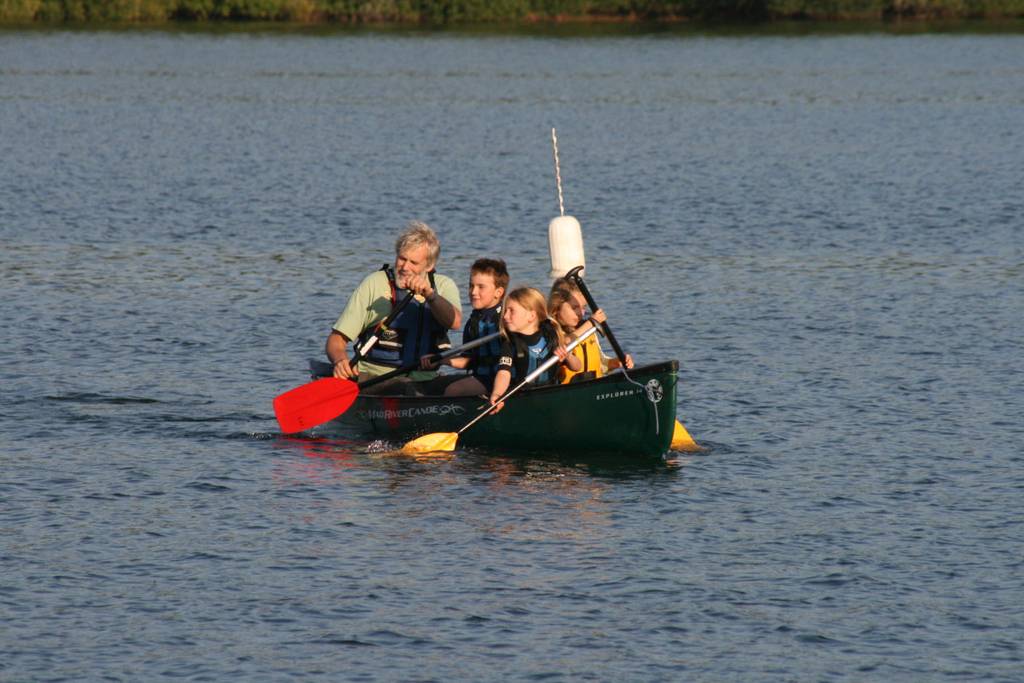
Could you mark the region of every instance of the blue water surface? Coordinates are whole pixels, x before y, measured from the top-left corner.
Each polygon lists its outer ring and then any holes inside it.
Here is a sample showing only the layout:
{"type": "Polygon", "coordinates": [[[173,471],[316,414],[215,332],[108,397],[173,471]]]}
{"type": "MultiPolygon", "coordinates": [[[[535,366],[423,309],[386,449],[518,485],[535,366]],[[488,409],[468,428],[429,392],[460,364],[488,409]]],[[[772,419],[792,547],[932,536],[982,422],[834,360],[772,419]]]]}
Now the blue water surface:
{"type": "Polygon", "coordinates": [[[0,679],[7,681],[155,680],[550,681],[1020,681],[1024,667],[1023,426],[1024,194],[1021,185],[1024,38],[1019,34],[604,35],[600,37],[356,32],[326,33],[0,32],[0,444],[0,679]],[[583,223],[588,282],[624,347],[640,361],[680,360],[679,417],[706,450],[653,461],[459,450],[442,459],[397,457],[372,437],[296,438],[279,435],[270,405],[274,395],[299,384],[356,282],[391,257],[392,241],[407,219],[426,219],[444,241],[439,269],[462,283],[477,256],[503,255],[517,284],[548,285],[547,222],[559,212],[550,135],[557,126],[565,207],[583,223]]]}

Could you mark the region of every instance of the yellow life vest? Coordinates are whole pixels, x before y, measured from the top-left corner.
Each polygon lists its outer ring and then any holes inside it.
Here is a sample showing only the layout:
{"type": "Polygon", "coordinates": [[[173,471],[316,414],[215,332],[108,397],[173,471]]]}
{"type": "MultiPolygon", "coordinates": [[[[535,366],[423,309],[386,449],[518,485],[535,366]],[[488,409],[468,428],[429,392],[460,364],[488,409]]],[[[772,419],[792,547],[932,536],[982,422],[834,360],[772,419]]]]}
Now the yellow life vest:
{"type": "Polygon", "coordinates": [[[567,383],[571,381],[573,377],[579,374],[590,372],[594,373],[593,377],[601,377],[604,373],[601,362],[601,352],[599,343],[596,337],[598,335],[592,335],[583,342],[573,349],[572,353],[582,361],[582,368],[578,373],[571,370],[566,366],[562,365],[562,383],[567,383]]]}

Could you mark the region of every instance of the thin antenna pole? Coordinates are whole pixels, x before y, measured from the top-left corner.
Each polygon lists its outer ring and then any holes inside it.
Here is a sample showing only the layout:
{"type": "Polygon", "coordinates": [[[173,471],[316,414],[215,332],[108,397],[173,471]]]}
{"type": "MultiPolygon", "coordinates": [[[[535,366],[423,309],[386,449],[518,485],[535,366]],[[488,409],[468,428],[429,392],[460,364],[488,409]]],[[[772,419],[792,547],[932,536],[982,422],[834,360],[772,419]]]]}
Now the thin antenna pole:
{"type": "Polygon", "coordinates": [[[558,194],[559,207],[561,216],[565,215],[564,209],[562,187],[560,173],[560,168],[558,152],[556,132],[555,128],[552,128],[552,139],[558,194]]]}

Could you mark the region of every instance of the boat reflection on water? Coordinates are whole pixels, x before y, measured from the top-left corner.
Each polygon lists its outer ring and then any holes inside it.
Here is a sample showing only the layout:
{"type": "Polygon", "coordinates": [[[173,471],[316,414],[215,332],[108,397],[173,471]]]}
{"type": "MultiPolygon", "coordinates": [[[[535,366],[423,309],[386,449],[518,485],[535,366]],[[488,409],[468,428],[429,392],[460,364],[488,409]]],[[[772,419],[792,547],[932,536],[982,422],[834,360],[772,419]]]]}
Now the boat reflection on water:
{"type": "Polygon", "coordinates": [[[561,454],[544,451],[533,453],[516,450],[505,452],[496,449],[462,448],[449,452],[407,454],[402,452],[403,443],[386,439],[367,440],[358,438],[295,436],[280,435],[276,443],[285,449],[299,452],[307,458],[320,461],[321,465],[326,463],[337,469],[364,468],[378,471],[383,470],[405,471],[410,464],[432,463],[452,467],[463,473],[481,472],[506,474],[510,477],[548,478],[573,474],[582,474],[609,479],[659,476],[673,473],[692,460],[693,456],[669,453],[664,459],[623,459],[603,454],[583,455],[578,453],[561,454]]]}
{"type": "Polygon", "coordinates": [[[340,438],[281,437],[278,442],[285,452],[274,466],[274,483],[286,505],[293,505],[304,526],[351,526],[361,529],[389,529],[384,535],[447,535],[455,525],[459,532],[484,541],[545,542],[556,540],[585,543],[610,532],[616,523],[618,509],[642,490],[646,496],[654,488],[675,488],[682,471],[679,461],[652,459],[581,458],[579,454],[560,456],[548,453],[526,454],[461,448],[453,452],[411,456],[400,453],[401,443],[340,438]]]}

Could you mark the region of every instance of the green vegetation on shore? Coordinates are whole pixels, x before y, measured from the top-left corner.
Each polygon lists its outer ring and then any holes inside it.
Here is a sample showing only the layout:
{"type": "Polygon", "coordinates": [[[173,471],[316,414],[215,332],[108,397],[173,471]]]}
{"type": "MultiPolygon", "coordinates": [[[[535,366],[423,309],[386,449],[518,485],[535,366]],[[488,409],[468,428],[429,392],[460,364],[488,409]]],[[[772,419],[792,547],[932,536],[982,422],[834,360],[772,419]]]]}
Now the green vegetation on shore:
{"type": "Polygon", "coordinates": [[[358,24],[392,23],[438,25],[580,21],[704,21],[713,20],[758,21],[784,19],[835,20],[839,19],[936,18],[1024,18],[1024,0],[0,0],[0,23],[149,23],[220,20],[358,24]]]}

